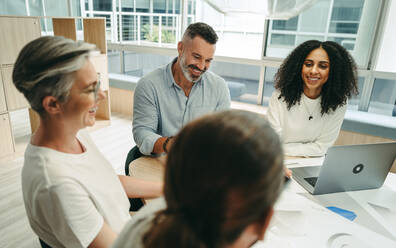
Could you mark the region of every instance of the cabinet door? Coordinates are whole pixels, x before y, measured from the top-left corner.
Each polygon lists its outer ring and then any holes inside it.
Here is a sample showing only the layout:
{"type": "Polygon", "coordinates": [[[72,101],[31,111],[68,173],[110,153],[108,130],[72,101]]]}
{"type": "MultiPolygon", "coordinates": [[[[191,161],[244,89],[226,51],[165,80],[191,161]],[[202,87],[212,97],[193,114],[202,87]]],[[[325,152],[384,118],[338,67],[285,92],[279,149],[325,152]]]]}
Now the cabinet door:
{"type": "Polygon", "coordinates": [[[11,154],[14,152],[13,140],[12,139],[11,128],[9,119],[9,115],[7,113],[5,114],[1,114],[0,117],[0,138],[1,136],[0,143],[0,157],[11,154]]]}
{"type": "Polygon", "coordinates": [[[0,113],[6,112],[7,109],[5,97],[3,83],[1,73],[0,74],[0,113]]]}
{"type": "Polygon", "coordinates": [[[0,64],[14,64],[17,57],[20,51],[28,42],[41,36],[40,25],[39,19],[35,17],[4,17],[0,17],[0,54],[0,64]]]}
{"type": "Polygon", "coordinates": [[[101,85],[101,89],[104,91],[108,90],[109,88],[108,70],[107,59],[107,55],[105,54],[94,54],[96,55],[92,55],[90,59],[95,68],[96,72],[100,74],[101,85]]]}
{"type": "Polygon", "coordinates": [[[4,86],[6,96],[6,100],[8,108],[8,111],[10,111],[24,108],[29,107],[29,104],[22,93],[19,92],[14,85],[12,81],[12,74],[13,68],[12,66],[9,66],[1,68],[1,70],[4,86]]]}

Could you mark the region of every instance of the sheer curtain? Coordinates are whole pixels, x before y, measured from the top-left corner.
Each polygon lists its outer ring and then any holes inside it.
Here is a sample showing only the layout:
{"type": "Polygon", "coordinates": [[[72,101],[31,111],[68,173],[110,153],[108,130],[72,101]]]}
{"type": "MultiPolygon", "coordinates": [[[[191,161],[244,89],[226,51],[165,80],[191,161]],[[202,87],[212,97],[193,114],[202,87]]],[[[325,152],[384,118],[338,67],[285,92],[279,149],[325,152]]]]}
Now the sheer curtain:
{"type": "Polygon", "coordinates": [[[293,17],[298,15],[306,9],[312,6],[318,0],[248,0],[244,1],[238,0],[204,0],[205,2],[217,11],[223,14],[228,15],[235,15],[233,14],[242,15],[259,15],[264,16],[268,19],[289,19],[293,17]]]}

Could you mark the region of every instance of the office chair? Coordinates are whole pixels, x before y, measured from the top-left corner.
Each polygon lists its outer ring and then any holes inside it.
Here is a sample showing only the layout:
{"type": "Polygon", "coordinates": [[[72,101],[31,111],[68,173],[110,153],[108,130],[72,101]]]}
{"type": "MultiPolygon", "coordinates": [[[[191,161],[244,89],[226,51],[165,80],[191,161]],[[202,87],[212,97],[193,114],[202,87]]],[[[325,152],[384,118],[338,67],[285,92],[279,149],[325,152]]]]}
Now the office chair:
{"type": "MultiPolygon", "coordinates": [[[[125,164],[125,175],[128,176],[129,176],[129,164],[134,160],[141,157],[144,154],[142,154],[137,146],[134,146],[128,153],[125,164]]],[[[143,200],[140,198],[129,198],[130,206],[129,212],[130,211],[135,211],[139,210],[142,206],[144,206],[143,200]]]]}
{"type": "Polygon", "coordinates": [[[42,248],[53,248],[47,244],[42,240],[39,238],[39,241],[42,248]]]}

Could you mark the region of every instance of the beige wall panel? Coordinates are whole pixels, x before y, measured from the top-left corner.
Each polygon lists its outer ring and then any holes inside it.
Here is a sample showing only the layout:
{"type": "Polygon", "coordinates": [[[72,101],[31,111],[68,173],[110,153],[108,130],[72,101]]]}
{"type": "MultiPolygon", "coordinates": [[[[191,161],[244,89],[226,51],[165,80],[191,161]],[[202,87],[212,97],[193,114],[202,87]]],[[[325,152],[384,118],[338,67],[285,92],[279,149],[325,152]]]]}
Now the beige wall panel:
{"type": "Polygon", "coordinates": [[[95,44],[100,52],[103,54],[107,54],[106,40],[105,23],[105,19],[93,18],[84,18],[83,21],[84,37],[84,41],[90,43],[95,44]]]}
{"type": "Polygon", "coordinates": [[[1,73],[0,74],[0,113],[6,112],[7,108],[6,103],[4,90],[2,78],[1,73]]]}
{"type": "Polygon", "coordinates": [[[109,93],[108,91],[104,91],[105,97],[106,98],[101,101],[100,101],[98,105],[98,109],[96,115],[99,119],[108,120],[110,120],[111,116],[109,93]]]}
{"type": "Polygon", "coordinates": [[[133,102],[134,92],[129,90],[114,88],[111,87],[110,90],[111,110],[112,112],[116,112],[124,114],[132,117],[133,111],[133,102]]]}
{"type": "Polygon", "coordinates": [[[29,115],[31,128],[31,132],[34,133],[37,129],[40,123],[40,118],[39,114],[35,111],[33,109],[29,108],[29,115]]]}
{"type": "Polygon", "coordinates": [[[11,66],[6,66],[8,67],[4,67],[1,69],[3,80],[6,97],[6,100],[9,112],[10,111],[24,108],[29,107],[29,104],[22,93],[19,92],[14,85],[12,81],[12,73],[13,67],[11,66]]]}
{"type": "Polygon", "coordinates": [[[2,157],[13,153],[14,152],[14,148],[12,134],[9,118],[9,115],[6,113],[0,115],[0,138],[1,136],[0,143],[0,157],[2,157]]]}
{"type": "Polygon", "coordinates": [[[22,47],[32,40],[41,36],[40,25],[38,18],[26,17],[0,17],[0,64],[14,64],[17,57],[22,47]]]}
{"type": "Polygon", "coordinates": [[[76,26],[75,19],[73,18],[54,18],[52,19],[54,35],[58,36],[62,36],[73,40],[76,40],[76,26]]]}
{"type": "Polygon", "coordinates": [[[105,54],[97,54],[92,56],[91,57],[91,61],[93,64],[98,74],[99,73],[100,73],[101,87],[102,90],[107,91],[109,90],[108,68],[107,61],[107,55],[105,54]]]}
{"type": "Polygon", "coordinates": [[[341,130],[337,140],[336,139],[335,145],[344,145],[363,144],[374,143],[389,142],[396,141],[396,140],[388,139],[376,136],[373,136],[354,132],[341,130]]]}

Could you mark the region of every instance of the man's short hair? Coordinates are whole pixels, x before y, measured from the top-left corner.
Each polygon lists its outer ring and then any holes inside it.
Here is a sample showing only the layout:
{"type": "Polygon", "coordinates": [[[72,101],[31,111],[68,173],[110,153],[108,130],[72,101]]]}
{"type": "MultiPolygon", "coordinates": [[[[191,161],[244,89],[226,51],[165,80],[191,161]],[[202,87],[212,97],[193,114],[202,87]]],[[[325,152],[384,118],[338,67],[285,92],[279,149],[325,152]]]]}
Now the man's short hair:
{"type": "Polygon", "coordinates": [[[213,29],[212,27],[205,23],[199,22],[191,24],[187,27],[187,28],[183,36],[183,39],[187,37],[191,39],[195,38],[197,35],[201,36],[204,40],[211,44],[216,44],[218,37],[216,33],[213,29]]]}

